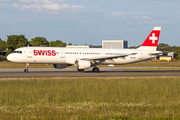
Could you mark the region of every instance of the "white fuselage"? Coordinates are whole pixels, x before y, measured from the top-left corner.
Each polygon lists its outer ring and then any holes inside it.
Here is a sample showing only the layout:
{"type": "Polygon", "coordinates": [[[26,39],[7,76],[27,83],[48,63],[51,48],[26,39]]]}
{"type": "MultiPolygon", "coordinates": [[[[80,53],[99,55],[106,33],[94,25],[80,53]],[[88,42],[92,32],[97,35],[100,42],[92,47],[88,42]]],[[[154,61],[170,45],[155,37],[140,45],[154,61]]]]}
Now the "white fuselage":
{"type": "Polygon", "coordinates": [[[115,56],[128,54],[135,53],[137,53],[133,55],[129,55],[123,58],[119,58],[109,59],[104,60],[101,64],[124,64],[136,62],[156,57],[153,55],[148,54],[154,51],[147,50],[135,49],[114,49],[94,48],[74,48],[54,47],[23,47],[15,50],[16,52],[11,53],[7,58],[11,61],[13,62],[24,63],[43,63],[62,64],[74,64],[76,60],[84,58],[98,57],[115,56]]]}

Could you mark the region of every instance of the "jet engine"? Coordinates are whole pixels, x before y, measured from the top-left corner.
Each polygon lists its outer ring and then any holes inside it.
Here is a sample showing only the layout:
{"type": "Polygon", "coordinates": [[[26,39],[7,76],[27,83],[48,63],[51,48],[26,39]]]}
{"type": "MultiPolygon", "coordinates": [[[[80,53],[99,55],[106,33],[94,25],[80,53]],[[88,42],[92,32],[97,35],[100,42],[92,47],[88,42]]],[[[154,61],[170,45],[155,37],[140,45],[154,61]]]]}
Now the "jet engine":
{"type": "Polygon", "coordinates": [[[91,65],[90,61],[82,60],[76,60],[75,63],[75,67],[78,69],[89,69],[87,68],[91,67],[91,65]]]}
{"type": "Polygon", "coordinates": [[[53,67],[57,69],[62,69],[67,67],[68,66],[70,65],[66,64],[53,64],[53,67]]]}

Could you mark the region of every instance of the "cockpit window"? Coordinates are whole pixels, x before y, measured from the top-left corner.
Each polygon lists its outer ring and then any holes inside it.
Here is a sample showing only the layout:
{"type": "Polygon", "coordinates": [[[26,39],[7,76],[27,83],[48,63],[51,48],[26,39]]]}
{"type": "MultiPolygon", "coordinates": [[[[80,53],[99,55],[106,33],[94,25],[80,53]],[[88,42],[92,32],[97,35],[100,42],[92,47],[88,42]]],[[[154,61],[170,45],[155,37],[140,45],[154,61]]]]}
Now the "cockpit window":
{"type": "Polygon", "coordinates": [[[18,53],[22,54],[22,51],[15,51],[12,53],[18,53]]]}

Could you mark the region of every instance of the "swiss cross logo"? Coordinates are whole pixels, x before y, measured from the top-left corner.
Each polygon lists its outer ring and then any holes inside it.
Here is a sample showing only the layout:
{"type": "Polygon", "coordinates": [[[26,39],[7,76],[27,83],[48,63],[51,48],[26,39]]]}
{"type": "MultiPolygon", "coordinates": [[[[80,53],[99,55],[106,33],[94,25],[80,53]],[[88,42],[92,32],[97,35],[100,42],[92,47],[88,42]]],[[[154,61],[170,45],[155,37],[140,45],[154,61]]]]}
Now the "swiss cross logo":
{"type": "Polygon", "coordinates": [[[155,33],[152,33],[152,36],[148,38],[150,39],[148,40],[152,40],[152,43],[155,44],[155,40],[158,40],[158,37],[155,37],[155,33]]]}
{"type": "Polygon", "coordinates": [[[161,28],[162,27],[155,27],[148,36],[145,40],[141,46],[155,47],[157,47],[158,42],[160,34],[161,28]]]}
{"type": "Polygon", "coordinates": [[[146,39],[141,46],[157,46],[160,33],[160,30],[153,30],[146,39]]]}

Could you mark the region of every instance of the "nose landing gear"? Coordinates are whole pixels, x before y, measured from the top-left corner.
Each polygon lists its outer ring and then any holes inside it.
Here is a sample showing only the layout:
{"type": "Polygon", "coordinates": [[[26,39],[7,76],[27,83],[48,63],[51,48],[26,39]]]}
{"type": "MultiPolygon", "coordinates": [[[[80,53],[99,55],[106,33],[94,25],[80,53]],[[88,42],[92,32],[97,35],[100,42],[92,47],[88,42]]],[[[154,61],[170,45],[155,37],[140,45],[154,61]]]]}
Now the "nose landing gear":
{"type": "Polygon", "coordinates": [[[29,63],[26,63],[26,69],[24,69],[24,72],[27,73],[30,71],[28,69],[29,63]]]}

